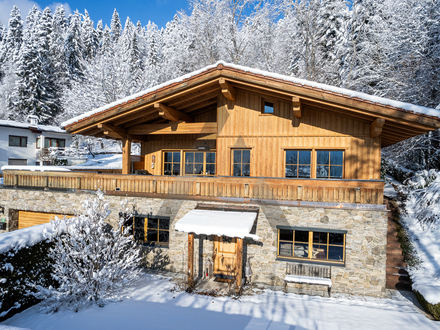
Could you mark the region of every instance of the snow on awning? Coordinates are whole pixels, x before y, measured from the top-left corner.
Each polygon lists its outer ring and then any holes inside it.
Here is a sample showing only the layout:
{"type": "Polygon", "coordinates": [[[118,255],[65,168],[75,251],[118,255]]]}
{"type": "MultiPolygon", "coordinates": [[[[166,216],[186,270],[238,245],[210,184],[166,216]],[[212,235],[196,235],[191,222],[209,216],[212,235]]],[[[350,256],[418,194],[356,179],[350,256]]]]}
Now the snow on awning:
{"type": "Polygon", "coordinates": [[[257,214],[256,212],[239,212],[195,209],[189,212],[176,223],[175,228],[178,231],[206,235],[213,235],[243,238],[246,237],[252,238],[258,241],[258,236],[250,233],[254,224],[257,214]]]}

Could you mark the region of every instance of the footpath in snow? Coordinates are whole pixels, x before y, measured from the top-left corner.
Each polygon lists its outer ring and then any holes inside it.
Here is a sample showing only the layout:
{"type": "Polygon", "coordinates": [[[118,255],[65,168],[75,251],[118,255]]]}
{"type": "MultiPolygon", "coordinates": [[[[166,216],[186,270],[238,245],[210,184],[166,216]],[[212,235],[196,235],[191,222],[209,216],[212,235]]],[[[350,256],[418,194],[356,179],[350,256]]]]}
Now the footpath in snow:
{"type": "Polygon", "coordinates": [[[274,330],[353,329],[393,330],[412,329],[440,329],[440,322],[432,321],[426,317],[408,300],[402,296],[391,299],[357,298],[326,298],[285,294],[281,292],[266,291],[249,296],[244,296],[237,300],[226,297],[215,298],[208,296],[171,292],[173,285],[169,280],[159,275],[144,275],[140,282],[125,290],[124,294],[128,298],[120,303],[112,303],[102,308],[93,307],[77,312],[62,310],[54,314],[43,314],[38,311],[38,305],[16,315],[0,324],[0,330],[13,329],[61,329],[65,330],[74,329],[152,329],[203,329],[218,330],[230,329],[257,330],[264,329],[274,330]]]}

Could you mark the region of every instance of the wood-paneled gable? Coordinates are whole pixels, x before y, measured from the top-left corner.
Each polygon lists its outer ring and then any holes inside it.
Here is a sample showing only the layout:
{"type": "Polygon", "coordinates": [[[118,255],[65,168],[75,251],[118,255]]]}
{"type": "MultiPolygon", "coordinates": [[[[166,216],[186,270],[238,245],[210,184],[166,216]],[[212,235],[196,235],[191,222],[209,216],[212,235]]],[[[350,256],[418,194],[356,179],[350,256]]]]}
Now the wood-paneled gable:
{"type": "MultiPolygon", "coordinates": [[[[380,137],[370,138],[370,120],[322,109],[317,105],[303,105],[301,118],[296,118],[292,109],[292,104],[285,99],[270,98],[275,107],[273,115],[261,113],[262,99],[268,96],[237,88],[236,101],[231,101],[222,95],[218,95],[217,114],[218,130],[217,141],[211,137],[192,135],[168,137],[164,136],[149,136],[147,142],[143,143],[142,152],[145,156],[146,169],[153,174],[162,175],[162,150],[197,149],[197,146],[208,146],[217,151],[217,175],[230,176],[232,159],[231,149],[238,148],[251,149],[251,176],[262,177],[285,177],[285,150],[292,149],[299,149],[320,150],[324,149],[337,150],[345,150],[344,179],[380,179],[380,137]],[[151,169],[152,155],[156,158],[155,168],[151,169]]],[[[195,116],[196,122],[209,121],[214,120],[215,110],[195,116]]],[[[312,153],[312,178],[315,170],[316,153],[312,153]]]]}

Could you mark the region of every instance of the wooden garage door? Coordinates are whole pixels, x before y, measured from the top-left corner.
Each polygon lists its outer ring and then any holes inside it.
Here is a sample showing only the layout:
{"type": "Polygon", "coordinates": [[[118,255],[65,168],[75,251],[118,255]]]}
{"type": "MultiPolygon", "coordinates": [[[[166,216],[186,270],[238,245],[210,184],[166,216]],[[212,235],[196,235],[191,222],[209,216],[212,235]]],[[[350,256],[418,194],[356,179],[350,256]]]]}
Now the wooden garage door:
{"type": "MultiPolygon", "coordinates": [[[[37,212],[19,211],[18,225],[18,229],[21,229],[50,222],[50,220],[54,220],[56,215],[57,216],[61,219],[64,215],[60,214],[46,213],[37,212]]],[[[72,215],[67,215],[68,218],[72,217],[72,215]]]]}

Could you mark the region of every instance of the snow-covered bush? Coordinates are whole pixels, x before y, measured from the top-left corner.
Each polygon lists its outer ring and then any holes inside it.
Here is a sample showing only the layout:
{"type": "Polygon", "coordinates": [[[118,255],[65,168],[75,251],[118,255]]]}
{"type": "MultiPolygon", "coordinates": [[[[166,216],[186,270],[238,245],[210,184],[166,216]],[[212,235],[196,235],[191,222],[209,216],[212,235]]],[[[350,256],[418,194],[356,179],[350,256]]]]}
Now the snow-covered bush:
{"type": "Polygon", "coordinates": [[[115,290],[136,280],[140,271],[139,265],[140,261],[139,250],[130,236],[125,234],[128,229],[121,229],[125,219],[120,219],[118,227],[114,229],[104,221],[110,213],[102,191],[98,190],[96,198],[89,198],[83,203],[84,213],[65,220],[65,228],[62,228],[62,221],[53,221],[53,232],[50,236],[55,246],[50,250],[49,255],[53,260],[53,278],[59,282],[59,288],[37,286],[38,290],[36,297],[46,299],[42,306],[42,311],[47,312],[55,311],[62,305],[74,310],[90,304],[96,304],[102,306],[111,301],[119,300],[115,290]],[[63,231],[64,235],[58,235],[57,231],[63,231]]]}
{"type": "MultiPolygon", "coordinates": [[[[29,287],[28,283],[31,282],[37,285],[46,287],[58,285],[51,275],[51,270],[52,260],[48,255],[48,251],[53,244],[45,240],[33,244],[29,242],[23,246],[19,243],[0,253],[0,321],[1,321],[33,305],[40,301],[30,293],[35,290],[33,288],[29,293],[29,287]]],[[[14,231],[21,242],[25,240],[24,236],[19,234],[25,229],[14,231]]]]}

